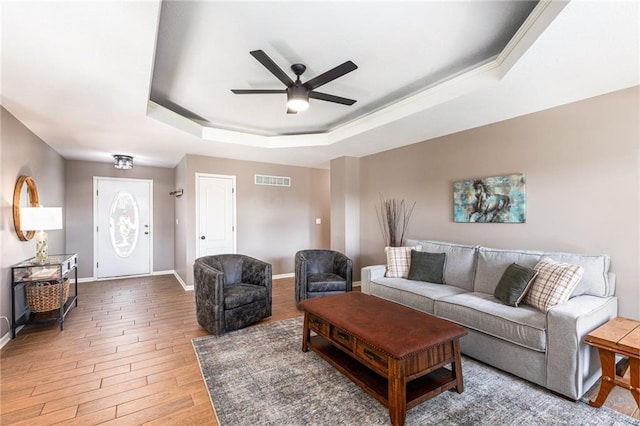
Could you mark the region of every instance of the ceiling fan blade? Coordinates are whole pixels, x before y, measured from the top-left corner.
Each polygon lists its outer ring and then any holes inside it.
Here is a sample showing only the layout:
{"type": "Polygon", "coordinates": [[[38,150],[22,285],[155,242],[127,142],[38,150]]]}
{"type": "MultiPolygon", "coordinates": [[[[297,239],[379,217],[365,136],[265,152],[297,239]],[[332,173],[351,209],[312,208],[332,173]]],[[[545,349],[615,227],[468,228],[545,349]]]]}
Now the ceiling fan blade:
{"type": "Polygon", "coordinates": [[[303,86],[307,87],[308,89],[313,90],[321,86],[354,70],[358,68],[352,61],[348,61],[304,83],[303,86]]]}
{"type": "Polygon", "coordinates": [[[323,93],[314,91],[311,91],[309,95],[310,98],[331,102],[347,105],[355,104],[356,100],[346,98],[328,94],[323,93]]]}
{"type": "Polygon", "coordinates": [[[256,50],[249,53],[256,59],[275,76],[283,83],[288,87],[294,85],[294,81],[268,56],[261,50],[256,50]]]}
{"type": "Polygon", "coordinates": [[[297,111],[294,110],[290,108],[287,109],[287,114],[297,114],[297,111]]]}
{"type": "Polygon", "coordinates": [[[259,89],[231,89],[231,91],[235,94],[281,94],[286,93],[286,89],[267,90],[259,89]]]}

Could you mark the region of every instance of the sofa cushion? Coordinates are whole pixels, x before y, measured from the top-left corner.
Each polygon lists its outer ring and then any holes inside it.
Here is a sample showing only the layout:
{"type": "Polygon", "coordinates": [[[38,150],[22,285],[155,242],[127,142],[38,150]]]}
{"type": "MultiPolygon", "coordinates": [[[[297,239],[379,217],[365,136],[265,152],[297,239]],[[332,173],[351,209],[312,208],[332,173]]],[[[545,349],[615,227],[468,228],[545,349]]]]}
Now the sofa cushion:
{"type": "Polygon", "coordinates": [[[387,267],[386,276],[395,278],[399,277],[403,278],[407,278],[409,271],[410,265],[411,251],[414,249],[418,249],[418,247],[385,247],[385,251],[387,259],[387,267]]]}
{"type": "Polygon", "coordinates": [[[446,262],[444,270],[444,283],[462,288],[473,292],[473,285],[476,266],[476,252],[477,246],[471,246],[445,242],[412,240],[406,240],[406,245],[421,245],[424,252],[437,253],[446,253],[446,262]]]}
{"type": "Polygon", "coordinates": [[[435,315],[450,320],[466,327],[513,343],[534,350],[543,352],[547,349],[546,328],[546,315],[533,307],[524,305],[516,308],[502,304],[499,300],[488,294],[474,292],[456,295],[440,299],[435,302],[435,315]]]}
{"type": "Polygon", "coordinates": [[[466,292],[461,288],[444,284],[436,284],[420,281],[414,281],[408,279],[381,277],[371,281],[369,289],[369,294],[385,299],[431,314],[434,312],[434,302],[439,299],[466,292]]]}
{"type": "Polygon", "coordinates": [[[410,268],[408,275],[408,279],[418,281],[422,281],[439,284],[444,284],[443,276],[446,257],[446,253],[432,253],[413,250],[411,252],[410,268]]]}
{"type": "Polygon", "coordinates": [[[478,252],[478,262],[473,291],[488,294],[493,294],[500,279],[507,268],[510,264],[515,263],[524,267],[533,268],[542,257],[543,252],[522,250],[509,250],[495,249],[484,247],[479,247],[478,252]]]}
{"type": "Polygon", "coordinates": [[[503,274],[494,292],[494,296],[505,304],[511,306],[517,307],[521,302],[534,279],[537,274],[535,269],[524,267],[516,263],[512,263],[507,268],[503,274]]]}
{"type": "Polygon", "coordinates": [[[525,297],[524,302],[539,309],[543,312],[547,312],[553,306],[565,303],[583,275],[583,269],[581,266],[557,262],[548,258],[543,258],[534,268],[539,272],[525,297]]]}
{"type": "Polygon", "coordinates": [[[545,252],[544,256],[552,259],[558,262],[567,263],[581,266],[584,270],[582,278],[571,294],[569,298],[584,294],[596,296],[610,296],[614,293],[608,279],[608,274],[610,266],[610,258],[606,255],[588,255],[554,252],[545,252]]]}

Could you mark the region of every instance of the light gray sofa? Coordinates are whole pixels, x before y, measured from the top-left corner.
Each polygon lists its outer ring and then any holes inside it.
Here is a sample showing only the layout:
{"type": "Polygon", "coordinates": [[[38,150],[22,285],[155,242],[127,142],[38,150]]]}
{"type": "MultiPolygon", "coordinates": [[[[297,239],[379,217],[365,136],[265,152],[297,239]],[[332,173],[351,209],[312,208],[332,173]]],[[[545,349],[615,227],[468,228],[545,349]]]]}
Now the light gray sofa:
{"type": "Polygon", "coordinates": [[[443,285],[398,278],[385,277],[385,265],[363,267],[361,280],[362,292],[402,304],[418,310],[450,320],[467,328],[470,333],[461,340],[461,349],[464,354],[542,386],[577,401],[600,377],[600,364],[597,351],[582,342],[588,333],[617,315],[617,298],[613,296],[615,288],[615,275],[609,271],[609,256],[518,250],[504,250],[434,241],[406,240],[405,246],[419,246],[422,251],[446,254],[443,285]],[[546,313],[522,303],[519,307],[506,306],[492,295],[506,267],[513,262],[531,268],[544,256],[555,260],[582,266],[585,270],[582,278],[566,303],[553,307],[546,313]]]}

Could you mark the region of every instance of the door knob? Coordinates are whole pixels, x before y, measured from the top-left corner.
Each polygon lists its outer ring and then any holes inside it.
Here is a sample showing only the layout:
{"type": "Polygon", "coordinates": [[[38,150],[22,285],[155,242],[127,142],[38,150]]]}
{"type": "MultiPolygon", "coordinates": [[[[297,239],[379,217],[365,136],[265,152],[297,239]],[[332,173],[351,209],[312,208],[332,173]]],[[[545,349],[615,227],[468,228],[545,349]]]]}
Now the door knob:
{"type": "Polygon", "coordinates": [[[202,239],[200,240],[205,240],[205,236],[204,235],[200,237],[202,239]]]}

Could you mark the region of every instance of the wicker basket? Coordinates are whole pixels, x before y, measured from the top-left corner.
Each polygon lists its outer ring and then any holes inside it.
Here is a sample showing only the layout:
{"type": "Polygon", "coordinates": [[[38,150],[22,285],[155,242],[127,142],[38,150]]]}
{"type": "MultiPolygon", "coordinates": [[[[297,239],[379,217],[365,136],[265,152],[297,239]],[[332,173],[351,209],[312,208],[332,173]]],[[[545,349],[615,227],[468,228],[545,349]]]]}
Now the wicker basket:
{"type": "MultiPolygon", "coordinates": [[[[60,307],[60,287],[59,282],[55,281],[49,282],[36,282],[26,285],[26,297],[29,307],[32,312],[45,312],[61,308],[60,307]]],[[[67,301],[69,290],[70,280],[65,278],[63,285],[63,303],[67,301]]]]}

